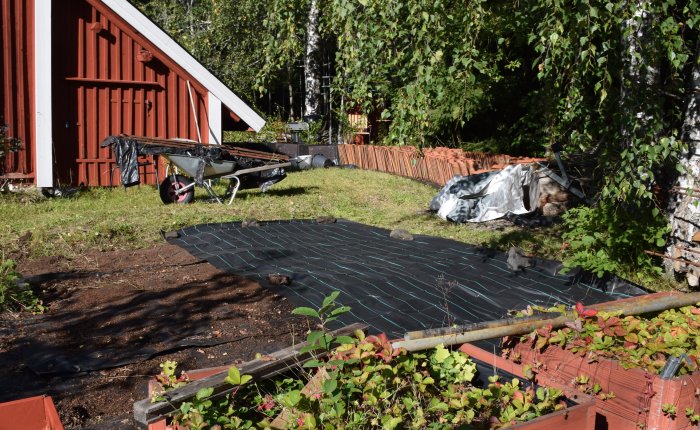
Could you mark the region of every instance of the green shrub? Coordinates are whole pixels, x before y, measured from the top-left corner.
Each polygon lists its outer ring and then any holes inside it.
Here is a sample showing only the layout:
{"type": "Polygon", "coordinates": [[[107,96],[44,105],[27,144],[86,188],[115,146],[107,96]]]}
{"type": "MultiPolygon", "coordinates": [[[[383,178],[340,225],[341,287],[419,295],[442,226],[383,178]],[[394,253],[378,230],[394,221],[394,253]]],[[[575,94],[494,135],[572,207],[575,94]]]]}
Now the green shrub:
{"type": "Polygon", "coordinates": [[[16,263],[12,260],[3,258],[0,262],[0,311],[28,311],[34,313],[42,313],[45,309],[41,301],[35,295],[27,283],[21,281],[20,275],[16,272],[16,263]]]}
{"type": "Polygon", "coordinates": [[[659,276],[662,270],[645,251],[664,246],[669,227],[667,222],[658,209],[637,207],[627,208],[608,204],[602,200],[596,207],[581,207],[572,209],[564,215],[566,231],[562,237],[570,248],[565,263],[566,268],[580,267],[590,271],[601,277],[606,273],[624,274],[642,281],[655,275],[659,276]]]}

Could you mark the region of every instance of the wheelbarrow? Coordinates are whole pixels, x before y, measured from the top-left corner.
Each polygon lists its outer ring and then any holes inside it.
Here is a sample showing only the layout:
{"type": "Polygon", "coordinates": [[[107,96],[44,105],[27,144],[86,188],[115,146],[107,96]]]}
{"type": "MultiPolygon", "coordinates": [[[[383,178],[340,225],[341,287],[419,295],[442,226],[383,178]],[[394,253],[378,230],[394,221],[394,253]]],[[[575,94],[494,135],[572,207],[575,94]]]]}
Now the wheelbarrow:
{"type": "MultiPolygon", "coordinates": [[[[168,162],[169,166],[165,172],[169,172],[159,186],[160,196],[163,203],[188,203],[193,201],[196,181],[192,178],[196,178],[203,166],[203,180],[201,184],[205,189],[211,198],[219,203],[223,204],[224,200],[228,197],[228,206],[232,203],[241,184],[240,176],[263,172],[291,166],[291,162],[264,164],[260,166],[237,169],[239,163],[231,160],[206,160],[197,156],[166,154],[161,154],[168,162]],[[225,193],[221,197],[216,194],[209,183],[210,179],[229,179],[229,184],[225,193]],[[176,173],[173,166],[186,175],[176,173]]],[[[267,188],[263,183],[262,188],[265,192],[267,188]]]]}
{"type": "Polygon", "coordinates": [[[232,203],[241,184],[241,178],[258,176],[263,193],[269,186],[285,177],[284,168],[291,165],[288,156],[226,145],[205,145],[190,141],[175,139],[164,139],[122,135],[107,137],[100,146],[105,147],[112,147],[117,165],[120,170],[121,182],[126,187],[140,183],[138,156],[165,157],[167,164],[165,179],[159,185],[160,198],[165,204],[176,203],[187,203],[193,201],[195,185],[203,186],[211,198],[221,204],[228,198],[228,205],[232,203]],[[229,184],[223,196],[217,196],[210,184],[211,179],[229,179],[229,184]]]}

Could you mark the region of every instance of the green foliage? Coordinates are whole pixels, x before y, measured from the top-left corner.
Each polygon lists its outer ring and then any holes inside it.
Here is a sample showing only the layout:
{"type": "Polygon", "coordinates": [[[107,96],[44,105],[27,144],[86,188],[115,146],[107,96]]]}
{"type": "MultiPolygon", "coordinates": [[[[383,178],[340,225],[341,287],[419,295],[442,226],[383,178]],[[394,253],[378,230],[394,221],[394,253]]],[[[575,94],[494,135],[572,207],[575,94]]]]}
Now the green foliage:
{"type": "Polygon", "coordinates": [[[659,248],[665,245],[665,238],[669,231],[668,223],[659,210],[655,208],[617,206],[607,201],[601,201],[596,207],[580,207],[569,210],[563,217],[568,230],[563,233],[563,240],[570,246],[565,263],[565,268],[581,267],[592,272],[601,277],[608,273],[628,273],[635,276],[638,280],[647,281],[651,277],[660,275],[661,269],[654,264],[653,258],[644,251],[659,248]]]}
{"type": "Polygon", "coordinates": [[[497,67],[498,57],[485,50],[481,38],[484,26],[488,23],[489,12],[482,1],[469,2],[456,9],[444,1],[397,3],[372,1],[360,2],[345,0],[335,0],[329,3],[324,28],[337,36],[336,65],[343,73],[337,77],[336,85],[341,89],[347,88],[347,97],[368,112],[378,108],[383,119],[391,119],[391,126],[387,139],[394,144],[426,144],[426,138],[444,127],[462,123],[487,100],[487,87],[500,78],[497,67]]]}
{"type": "Polygon", "coordinates": [[[242,375],[237,367],[233,366],[229,370],[226,379],[225,377],[225,382],[235,386],[239,386],[243,385],[252,380],[252,375],[242,375]]]}
{"type": "MultiPolygon", "coordinates": [[[[695,372],[700,353],[700,308],[696,306],[688,306],[683,308],[667,310],[653,316],[629,316],[621,317],[619,313],[582,311],[574,322],[569,323],[563,328],[553,331],[551,326],[539,329],[519,339],[509,339],[504,349],[508,351],[514,342],[532,342],[537,349],[542,351],[553,345],[566,349],[579,356],[584,356],[593,361],[603,359],[616,360],[623,368],[640,368],[656,375],[661,371],[670,357],[686,354],[690,357],[690,362],[683,360],[679,369],[680,375],[695,372]]],[[[585,386],[589,384],[588,376],[582,375],[575,381],[580,385],[585,386]]],[[[590,386],[594,393],[599,395],[600,391],[595,392],[595,386],[590,386]]]]}
{"type": "MultiPolygon", "coordinates": [[[[332,91],[336,107],[344,100],[339,117],[345,116],[344,108],[360,107],[365,112],[379,111],[383,120],[388,120],[390,125],[386,141],[397,144],[427,144],[430,136],[455,138],[453,134],[476,112],[482,112],[489,108],[492,95],[489,90],[500,83],[503,74],[521,70],[522,61],[506,58],[506,52],[495,33],[501,31],[513,31],[513,27],[505,25],[487,2],[479,1],[455,6],[450,1],[397,3],[373,1],[330,0],[321,2],[321,31],[326,50],[335,52],[335,60],[333,66],[336,71],[332,91]]],[[[300,61],[304,51],[306,20],[310,2],[297,0],[276,0],[271,2],[265,23],[268,33],[264,50],[265,62],[259,73],[259,90],[263,91],[266,85],[282,72],[292,70],[300,61]]],[[[522,82],[510,81],[509,90],[522,86],[522,82]]]]}
{"type": "Polygon", "coordinates": [[[151,402],[155,403],[156,402],[165,400],[164,393],[171,390],[178,388],[187,384],[189,380],[186,374],[183,371],[180,376],[176,376],[177,361],[168,360],[160,364],[161,369],[162,369],[160,374],[156,376],[156,380],[161,384],[162,390],[154,392],[151,398],[151,402]]]}
{"type": "Polygon", "coordinates": [[[136,6],[158,24],[227,85],[243,98],[253,100],[255,95],[253,91],[256,73],[261,64],[259,53],[262,47],[262,38],[263,30],[260,25],[265,15],[267,2],[256,0],[238,0],[234,1],[220,0],[133,0],[136,6]]]}
{"type": "Polygon", "coordinates": [[[675,419],[675,418],[677,414],[677,409],[675,405],[673,404],[668,403],[664,403],[663,405],[662,403],[662,413],[666,416],[670,418],[675,419]]]}
{"type": "MultiPolygon", "coordinates": [[[[331,323],[343,314],[349,312],[350,308],[346,306],[339,306],[336,300],[340,293],[339,291],[334,291],[329,296],[325,296],[321,306],[317,309],[306,307],[297,307],[292,312],[293,315],[305,316],[319,321],[318,330],[310,330],[307,336],[307,345],[301,348],[300,352],[315,352],[326,353],[330,352],[333,344],[350,344],[354,342],[353,338],[346,336],[334,336],[327,331],[327,324],[331,323]]],[[[304,367],[316,367],[322,364],[318,359],[314,358],[305,362],[304,367]]],[[[338,363],[339,366],[344,363],[338,363]]]]}
{"type": "MultiPolygon", "coordinates": [[[[449,350],[440,344],[434,351],[409,353],[402,349],[394,350],[385,333],[365,337],[361,331],[353,338],[334,338],[337,347],[327,350],[328,358],[322,363],[315,358],[312,367],[323,366],[309,384],[307,376],[293,373],[293,377],[251,382],[251,376],[242,374],[233,366],[225,380],[236,388],[221,399],[210,399],[213,388],[201,388],[192,401],[183,403],[172,420],[196,430],[217,425],[231,429],[270,428],[271,420],[286,409],[286,427],[314,429],[376,428],[447,429],[464,427],[490,429],[504,428],[564,408],[561,391],[548,388],[521,387],[518,379],[500,382],[498,376],[490,376],[488,386],[481,387],[473,381],[477,371],[476,365],[462,352],[449,350]]],[[[294,309],[295,314],[320,319],[321,326],[348,310],[336,307],[337,291],[325,298],[320,309],[304,307],[294,309]]],[[[165,362],[160,380],[169,387],[182,384],[174,377],[176,362],[165,362]]],[[[309,344],[316,344],[311,350],[326,349],[331,341],[319,346],[317,341],[325,332],[321,330],[309,334],[309,344]]]]}
{"type": "Polygon", "coordinates": [[[0,260],[0,311],[25,311],[33,313],[43,313],[45,309],[41,301],[36,296],[28,284],[22,281],[20,276],[16,271],[16,264],[13,260],[2,257],[0,260]]]}
{"type": "Polygon", "coordinates": [[[547,121],[551,142],[562,142],[569,151],[584,151],[599,162],[596,176],[600,189],[598,204],[592,209],[583,209],[570,213],[566,219],[572,251],[568,266],[579,264],[600,274],[625,268],[648,272],[655,264],[643,251],[662,246],[665,227],[651,191],[665,175],[671,177],[683,145],[676,139],[682,124],[687,92],[686,77],[697,58],[697,18],[700,14],[697,1],[621,2],[576,0],[565,5],[557,0],[541,0],[530,9],[537,25],[529,38],[539,56],[534,63],[551,104],[547,121]]]}
{"type": "Polygon", "coordinates": [[[184,424],[191,428],[209,428],[212,424],[234,429],[269,428],[271,420],[285,408],[288,412],[287,428],[331,429],[350,428],[373,428],[450,429],[463,426],[478,429],[496,429],[527,421],[565,407],[561,401],[562,393],[556,389],[523,387],[518,379],[502,381],[496,376],[490,377],[488,385],[481,387],[473,380],[476,373],[476,366],[464,353],[448,350],[441,346],[432,351],[408,354],[404,349],[388,356],[382,352],[388,347],[379,340],[387,337],[382,334],[360,339],[351,344],[342,345],[332,351],[321,383],[316,392],[301,388],[307,383],[305,378],[294,377],[256,382],[241,386],[222,400],[208,398],[212,393],[211,387],[200,390],[192,401],[183,404],[173,418],[174,422],[184,424]],[[332,365],[339,361],[346,361],[344,366],[332,365]]]}
{"type": "Polygon", "coordinates": [[[5,124],[0,124],[0,174],[4,173],[5,163],[5,158],[9,153],[16,152],[23,148],[22,142],[18,139],[14,137],[8,135],[8,128],[5,124]]]}
{"type": "Polygon", "coordinates": [[[224,132],[224,142],[248,142],[252,141],[259,142],[276,142],[286,131],[286,123],[279,118],[273,117],[265,118],[266,122],[262,129],[256,133],[252,133],[248,131],[239,131],[235,132],[227,131],[224,132]]]}

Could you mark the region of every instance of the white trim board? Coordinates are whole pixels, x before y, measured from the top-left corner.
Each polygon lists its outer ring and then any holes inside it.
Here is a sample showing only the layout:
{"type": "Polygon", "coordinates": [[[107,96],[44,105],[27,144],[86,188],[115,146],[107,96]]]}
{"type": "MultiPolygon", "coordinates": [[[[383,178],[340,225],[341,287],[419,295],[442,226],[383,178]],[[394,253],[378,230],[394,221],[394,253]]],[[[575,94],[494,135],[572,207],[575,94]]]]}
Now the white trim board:
{"type": "Polygon", "coordinates": [[[221,145],[222,141],[222,103],[213,93],[209,92],[207,97],[208,137],[208,143],[221,145]]]}
{"type": "Polygon", "coordinates": [[[34,61],[35,133],[35,151],[36,187],[53,187],[53,151],[52,118],[52,45],[51,37],[52,21],[52,0],[34,0],[34,61]]]}
{"type": "Polygon", "coordinates": [[[126,0],[101,0],[104,4],[121,17],[194,77],[212,94],[249,126],[257,132],[264,126],[265,121],[252,109],[176,42],[148,18],[126,0]]]}

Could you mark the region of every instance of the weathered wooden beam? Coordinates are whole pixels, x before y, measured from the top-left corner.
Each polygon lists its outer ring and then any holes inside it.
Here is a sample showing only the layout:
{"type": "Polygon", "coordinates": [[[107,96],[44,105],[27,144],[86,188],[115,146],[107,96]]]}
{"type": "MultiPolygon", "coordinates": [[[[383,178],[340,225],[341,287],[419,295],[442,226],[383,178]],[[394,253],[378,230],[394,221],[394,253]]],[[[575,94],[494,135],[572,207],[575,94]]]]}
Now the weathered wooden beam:
{"type": "MultiPolygon", "coordinates": [[[[420,332],[411,332],[402,340],[391,343],[394,348],[406,348],[409,352],[431,348],[440,344],[451,345],[509,336],[526,334],[536,329],[551,324],[553,328],[563,327],[566,323],[574,320],[575,316],[571,313],[553,317],[547,314],[520,319],[514,318],[484,323],[479,323],[469,326],[454,328],[450,327],[420,332]]],[[[660,311],[700,303],[700,292],[690,293],[685,294],[672,292],[664,292],[634,297],[590,306],[587,308],[609,312],[618,311],[625,315],[635,315],[660,311]]]]}
{"type": "MultiPolygon", "coordinates": [[[[134,403],[134,419],[138,425],[145,427],[149,424],[175,412],[182,403],[192,400],[201,388],[214,388],[211,398],[222,396],[231,392],[237,388],[224,381],[228,373],[226,370],[216,374],[190,383],[182,387],[163,393],[164,401],[152,403],[150,397],[134,403]]],[[[298,366],[311,357],[311,353],[302,353],[299,351],[308,344],[304,341],[265,356],[264,359],[256,359],[237,366],[242,374],[248,374],[252,376],[254,381],[264,380],[298,366]]],[[[331,332],[333,336],[349,335],[358,330],[365,330],[367,326],[359,323],[355,323],[331,332]]]]}

